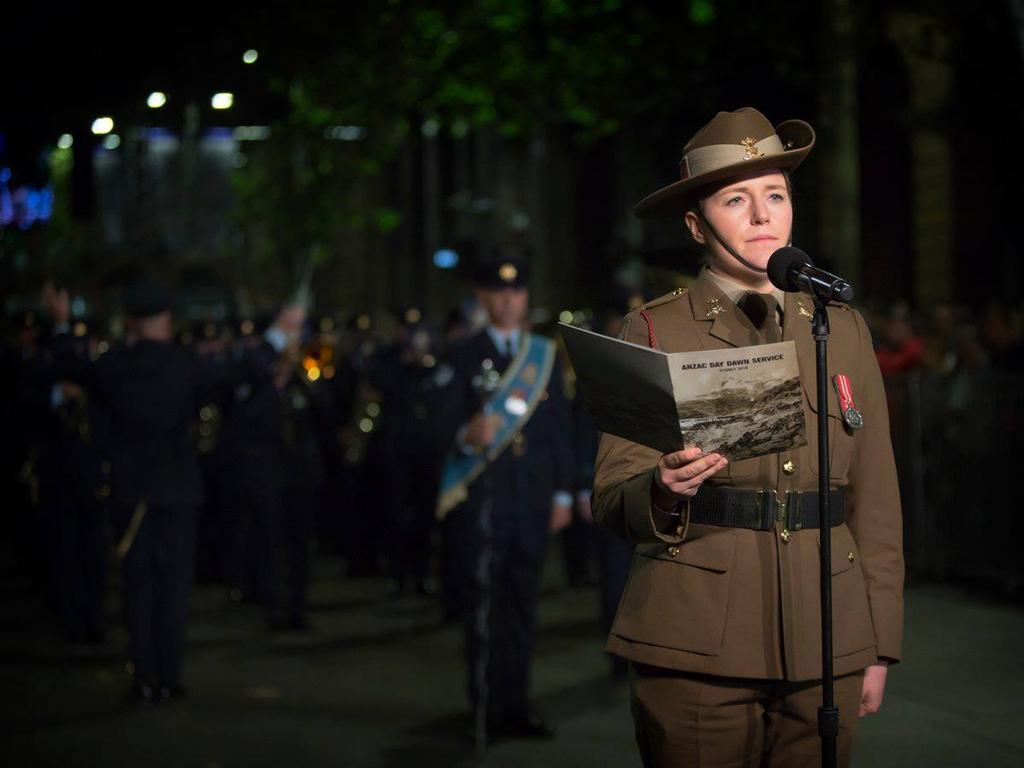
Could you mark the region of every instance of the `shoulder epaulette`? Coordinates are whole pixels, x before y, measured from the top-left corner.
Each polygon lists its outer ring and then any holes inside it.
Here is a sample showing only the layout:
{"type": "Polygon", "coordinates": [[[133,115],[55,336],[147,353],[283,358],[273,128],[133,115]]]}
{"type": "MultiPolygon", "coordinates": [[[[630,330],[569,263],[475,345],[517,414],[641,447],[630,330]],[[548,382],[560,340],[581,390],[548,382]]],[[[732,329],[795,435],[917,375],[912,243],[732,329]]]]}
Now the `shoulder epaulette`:
{"type": "Polygon", "coordinates": [[[630,311],[625,317],[621,328],[619,338],[625,339],[632,320],[637,317],[642,317],[647,324],[648,344],[651,348],[658,348],[658,346],[650,316],[648,314],[648,310],[667,304],[685,295],[687,290],[683,288],[678,288],[671,292],[647,302],[630,311]]]}
{"type": "Polygon", "coordinates": [[[647,302],[635,311],[647,310],[673,301],[685,295],[688,291],[683,288],[677,288],[671,292],[647,302]]]}

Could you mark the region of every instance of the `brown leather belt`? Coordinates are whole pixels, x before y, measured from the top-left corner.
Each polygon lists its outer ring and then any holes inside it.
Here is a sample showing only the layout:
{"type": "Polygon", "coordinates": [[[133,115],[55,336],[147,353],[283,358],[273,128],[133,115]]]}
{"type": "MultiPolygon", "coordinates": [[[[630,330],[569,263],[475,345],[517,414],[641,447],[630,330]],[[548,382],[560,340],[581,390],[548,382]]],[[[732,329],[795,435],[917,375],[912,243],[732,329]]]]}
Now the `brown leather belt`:
{"type": "MultiPolygon", "coordinates": [[[[819,491],[786,491],[781,502],[774,490],[752,490],[703,485],[690,502],[689,522],[724,527],[735,527],[766,531],[774,530],[776,522],[782,522],[788,531],[820,527],[819,491]]],[[[830,523],[834,527],[845,522],[844,508],[846,487],[830,490],[830,523]]]]}

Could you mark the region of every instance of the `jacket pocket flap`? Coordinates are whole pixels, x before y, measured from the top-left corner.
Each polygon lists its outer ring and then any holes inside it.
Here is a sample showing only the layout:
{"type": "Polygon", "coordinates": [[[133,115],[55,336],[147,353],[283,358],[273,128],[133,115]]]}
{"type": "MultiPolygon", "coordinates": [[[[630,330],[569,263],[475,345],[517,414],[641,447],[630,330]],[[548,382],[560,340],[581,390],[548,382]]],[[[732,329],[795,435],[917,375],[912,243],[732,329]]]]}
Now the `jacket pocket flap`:
{"type": "MultiPolygon", "coordinates": [[[[831,528],[831,574],[835,575],[845,572],[854,566],[859,560],[859,553],[851,532],[845,524],[831,528]]],[[[820,534],[816,534],[819,553],[821,550],[820,534]]]]}
{"type": "Polygon", "coordinates": [[[734,537],[726,531],[682,542],[679,546],[667,546],[663,544],[650,544],[636,546],[637,555],[690,566],[713,572],[724,573],[730,569],[734,558],[735,546],[734,537]]]}
{"type": "MultiPolygon", "coordinates": [[[[812,375],[809,378],[801,379],[805,397],[812,412],[817,414],[818,410],[817,383],[812,371],[812,375]]],[[[827,394],[827,412],[829,416],[837,419],[841,419],[841,411],[839,405],[838,399],[832,379],[833,374],[830,370],[827,394]]]]}

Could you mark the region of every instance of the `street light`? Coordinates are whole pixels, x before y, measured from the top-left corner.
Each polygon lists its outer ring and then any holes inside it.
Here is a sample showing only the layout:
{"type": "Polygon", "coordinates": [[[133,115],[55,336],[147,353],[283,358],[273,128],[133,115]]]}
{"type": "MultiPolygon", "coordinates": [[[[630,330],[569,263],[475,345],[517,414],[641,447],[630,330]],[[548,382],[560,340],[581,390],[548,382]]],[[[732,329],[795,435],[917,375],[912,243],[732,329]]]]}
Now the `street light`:
{"type": "Polygon", "coordinates": [[[214,109],[221,110],[230,109],[233,105],[233,94],[229,92],[220,92],[214,94],[211,99],[211,105],[214,109]]]}
{"type": "Polygon", "coordinates": [[[60,136],[57,143],[58,148],[63,150],[70,149],[73,145],[73,138],[71,134],[65,133],[60,136]]]}
{"type": "Polygon", "coordinates": [[[164,106],[167,101],[167,97],[165,93],[157,91],[150,93],[147,99],[147,106],[152,109],[158,109],[164,106]]]}
{"type": "Polygon", "coordinates": [[[121,138],[116,134],[108,134],[103,141],[103,146],[108,150],[115,150],[121,145],[121,138]]]}
{"type": "Polygon", "coordinates": [[[91,129],[93,134],[98,135],[104,135],[108,134],[113,130],[114,122],[112,118],[108,117],[100,117],[93,121],[91,129]]]}
{"type": "Polygon", "coordinates": [[[252,64],[256,62],[258,58],[258,52],[254,49],[249,49],[244,52],[242,59],[245,64],[252,64]]]}

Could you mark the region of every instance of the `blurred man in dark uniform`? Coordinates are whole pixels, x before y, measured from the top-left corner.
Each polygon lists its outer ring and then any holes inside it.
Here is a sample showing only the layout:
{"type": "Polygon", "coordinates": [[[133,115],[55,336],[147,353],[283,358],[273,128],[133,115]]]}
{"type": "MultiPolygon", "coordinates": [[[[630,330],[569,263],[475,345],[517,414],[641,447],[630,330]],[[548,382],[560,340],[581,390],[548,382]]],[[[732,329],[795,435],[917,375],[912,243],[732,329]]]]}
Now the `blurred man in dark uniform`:
{"type": "Polygon", "coordinates": [[[381,574],[382,534],[383,529],[378,518],[365,514],[365,509],[375,509],[382,503],[380,497],[381,489],[388,485],[387,457],[382,443],[373,439],[381,413],[381,394],[374,385],[375,370],[380,360],[379,350],[381,342],[378,329],[368,314],[362,313],[352,317],[347,328],[348,351],[332,383],[342,420],[338,435],[344,451],[344,464],[338,480],[343,500],[340,515],[345,536],[343,547],[346,577],[374,577],[381,574]]]}
{"type": "Polygon", "coordinates": [[[275,386],[279,387],[282,418],[283,467],[284,475],[282,502],[278,522],[279,549],[276,560],[285,575],[274,587],[273,623],[276,628],[303,630],[308,628],[307,607],[309,576],[309,549],[313,535],[317,510],[322,498],[324,483],[324,461],[314,424],[314,411],[323,409],[323,396],[308,379],[303,369],[290,364],[275,376],[275,386]]]}
{"type": "Polygon", "coordinates": [[[475,708],[486,705],[488,734],[548,738],[555,732],[529,705],[529,668],[535,640],[535,612],[541,573],[551,531],[563,528],[571,517],[571,460],[569,444],[569,413],[553,342],[530,334],[525,327],[528,307],[527,264],[512,258],[482,264],[476,274],[479,301],[488,309],[490,324],[482,331],[452,348],[448,361],[446,396],[439,413],[450,450],[445,466],[439,502],[439,514],[448,513],[445,527],[460,587],[459,599],[465,626],[470,701],[475,708]],[[481,553],[490,558],[490,568],[481,569],[481,553]],[[489,596],[486,623],[480,610],[489,596]]]}
{"type": "MultiPolygon", "coordinates": [[[[219,471],[218,480],[228,523],[224,561],[225,576],[231,600],[254,599],[263,605],[266,624],[273,629],[284,620],[278,614],[277,590],[279,581],[279,522],[283,500],[284,471],[283,416],[279,390],[273,378],[282,374],[276,366],[271,375],[257,381],[241,380],[226,392],[221,402],[223,417],[217,450],[219,471]]],[[[249,336],[234,347],[231,355],[241,357],[259,349],[263,342],[259,336],[249,336]]],[[[292,350],[287,365],[293,367],[298,363],[292,350]]]]}
{"type": "MultiPolygon", "coordinates": [[[[588,528],[598,570],[599,595],[603,629],[606,633],[610,631],[628,578],[634,548],[632,543],[594,524],[591,497],[597,449],[601,434],[597,429],[583,398],[577,390],[572,402],[573,442],[576,473],[575,500],[578,517],[588,528]]],[[[610,336],[618,336],[620,324],[619,314],[607,314],[602,318],[596,318],[596,330],[610,336]]],[[[609,653],[610,677],[624,679],[628,674],[628,661],[609,653]]],[[[616,313],[617,307],[606,312],[616,313]]]]}
{"type": "MultiPolygon", "coordinates": [[[[81,383],[109,417],[113,516],[118,555],[122,558],[125,612],[129,630],[134,678],[133,697],[140,701],[165,700],[180,696],[188,601],[192,583],[197,511],[202,501],[202,483],[191,429],[198,405],[209,390],[230,385],[236,380],[267,378],[278,354],[268,343],[230,367],[211,367],[172,340],[171,292],[160,283],[139,281],[125,289],[122,306],[128,316],[127,341],[94,362],[80,359],[67,349],[55,362],[57,373],[81,383]]],[[[43,297],[58,323],[67,319],[67,292],[43,297]]],[[[284,335],[301,320],[301,309],[283,310],[277,321],[277,330],[284,335]]]]}
{"type": "MultiPolygon", "coordinates": [[[[308,547],[323,478],[323,462],[310,415],[313,393],[300,366],[302,352],[297,334],[291,340],[279,340],[285,353],[275,364],[271,376],[259,381],[241,380],[224,399],[222,439],[218,449],[222,486],[231,521],[225,560],[225,577],[235,600],[250,594],[263,605],[267,627],[272,630],[301,629],[308,627],[305,614],[308,579],[308,547]]],[[[264,342],[252,335],[235,350],[236,357],[250,354],[264,342]]]]}
{"type": "Polygon", "coordinates": [[[433,524],[441,457],[435,449],[430,417],[437,405],[439,391],[435,384],[437,365],[434,347],[435,340],[419,308],[410,306],[400,310],[395,342],[379,352],[368,370],[367,381],[378,395],[379,416],[375,421],[367,456],[377,460],[377,478],[388,477],[386,482],[378,480],[374,483],[385,522],[385,555],[393,594],[403,594],[409,591],[422,595],[429,594],[430,532],[433,524]],[[396,477],[387,470],[396,463],[407,468],[396,477]]]}
{"type": "Polygon", "coordinates": [[[27,575],[29,587],[34,591],[44,589],[49,581],[49,575],[41,565],[42,558],[37,555],[41,535],[38,529],[38,516],[32,513],[37,504],[38,488],[34,467],[34,434],[36,430],[35,417],[40,408],[38,401],[45,396],[45,387],[39,387],[38,372],[40,364],[40,329],[34,312],[24,311],[9,319],[10,325],[4,324],[4,342],[0,349],[0,416],[5,426],[5,439],[0,442],[0,485],[4,492],[7,532],[4,541],[19,574],[27,575]]]}
{"type": "MultiPolygon", "coordinates": [[[[48,380],[35,388],[36,412],[42,429],[38,435],[34,468],[39,487],[39,510],[46,534],[46,544],[50,554],[58,613],[66,639],[74,643],[98,644],[104,637],[103,609],[108,569],[107,561],[108,511],[110,494],[105,415],[79,386],[68,382],[57,384],[48,380]]],[[[84,324],[77,323],[69,342],[78,357],[87,358],[94,354],[95,344],[84,324]]],[[[41,370],[44,376],[51,368],[45,365],[41,370]]],[[[56,330],[66,333],[69,329],[62,327],[56,330]]]]}

